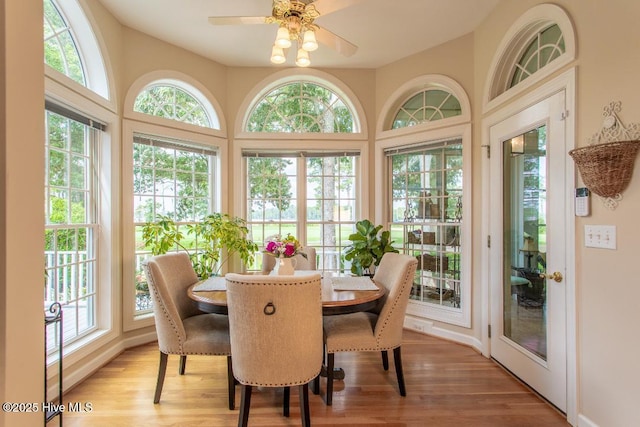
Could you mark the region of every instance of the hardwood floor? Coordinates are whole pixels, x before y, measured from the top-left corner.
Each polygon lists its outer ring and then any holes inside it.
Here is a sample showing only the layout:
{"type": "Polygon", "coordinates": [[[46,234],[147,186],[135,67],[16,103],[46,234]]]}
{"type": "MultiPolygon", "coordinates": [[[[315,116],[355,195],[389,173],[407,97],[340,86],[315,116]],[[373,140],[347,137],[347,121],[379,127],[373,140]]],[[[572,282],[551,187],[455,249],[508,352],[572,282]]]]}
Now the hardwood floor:
{"type": "MultiPolygon", "coordinates": [[[[312,425],[369,426],[457,426],[490,427],[513,426],[521,427],[568,426],[564,416],[512,377],[496,364],[468,347],[410,331],[405,331],[402,352],[407,394],[404,398],[399,396],[392,356],[389,371],[383,371],[380,353],[337,353],[335,365],[345,368],[346,379],[334,383],[333,407],[326,406],[322,397],[309,393],[312,425]]],[[[236,426],[240,396],[238,386],[236,394],[236,410],[230,411],[227,406],[226,357],[189,356],[185,376],[178,376],[178,356],[170,356],[161,401],[155,406],[152,401],[156,382],[159,354],[156,342],[128,350],[65,395],[65,404],[72,402],[91,402],[92,412],[65,412],[64,425],[68,427],[87,426],[236,426]]],[[[297,389],[292,389],[290,418],[282,417],[282,389],[255,389],[252,396],[249,426],[300,426],[297,389]]],[[[324,393],[326,383],[322,380],[320,392],[324,393]]]]}

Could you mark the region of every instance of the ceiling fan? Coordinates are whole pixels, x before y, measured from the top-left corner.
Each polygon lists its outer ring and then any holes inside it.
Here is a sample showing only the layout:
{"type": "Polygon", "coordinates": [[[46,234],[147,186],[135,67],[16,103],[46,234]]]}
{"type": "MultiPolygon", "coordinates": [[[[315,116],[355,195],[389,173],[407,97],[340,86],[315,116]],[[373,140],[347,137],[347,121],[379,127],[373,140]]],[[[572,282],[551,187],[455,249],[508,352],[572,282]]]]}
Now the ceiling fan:
{"type": "Polygon", "coordinates": [[[212,25],[278,24],[279,26],[272,51],[271,62],[278,64],[285,62],[286,58],[283,49],[291,47],[294,40],[297,44],[298,51],[296,58],[296,64],[303,67],[310,65],[309,52],[318,49],[317,41],[335,50],[341,54],[348,57],[353,55],[358,50],[357,46],[328,30],[319,26],[314,22],[319,16],[328,14],[360,2],[361,0],[273,0],[272,16],[260,16],[247,17],[239,16],[216,16],[207,18],[212,25]]]}

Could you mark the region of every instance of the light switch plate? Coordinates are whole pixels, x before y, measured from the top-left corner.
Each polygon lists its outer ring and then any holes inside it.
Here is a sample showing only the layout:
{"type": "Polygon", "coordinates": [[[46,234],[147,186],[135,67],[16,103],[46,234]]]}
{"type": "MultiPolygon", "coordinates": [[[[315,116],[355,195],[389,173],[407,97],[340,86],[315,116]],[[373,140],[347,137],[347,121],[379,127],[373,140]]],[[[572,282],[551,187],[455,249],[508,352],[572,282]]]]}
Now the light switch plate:
{"type": "Polygon", "coordinates": [[[587,247],[611,249],[616,249],[616,226],[612,225],[585,225],[585,246],[587,247]]]}

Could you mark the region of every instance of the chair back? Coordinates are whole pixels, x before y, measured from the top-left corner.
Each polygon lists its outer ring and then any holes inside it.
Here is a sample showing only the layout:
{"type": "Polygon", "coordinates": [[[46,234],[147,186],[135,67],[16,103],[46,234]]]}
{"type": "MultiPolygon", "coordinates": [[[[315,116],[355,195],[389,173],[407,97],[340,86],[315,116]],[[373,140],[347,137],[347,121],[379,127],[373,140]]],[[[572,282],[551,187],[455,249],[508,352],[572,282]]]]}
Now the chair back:
{"type": "Polygon", "coordinates": [[[185,331],[182,320],[200,313],[187,295],[187,288],[199,280],[188,256],[185,252],[179,252],[155,256],[142,263],[153,302],[153,307],[160,351],[168,354],[182,352],[182,344],[186,338],[185,331]]]}
{"type": "Polygon", "coordinates": [[[227,285],[227,300],[234,376],[242,384],[246,385],[271,387],[290,386],[306,384],[318,375],[322,364],[323,348],[321,278],[320,274],[295,276],[244,275],[230,273],[225,276],[227,285]]]}
{"type": "MultiPolygon", "coordinates": [[[[305,247],[303,252],[308,256],[306,258],[299,254],[291,258],[295,260],[294,270],[317,270],[316,249],[312,247],[305,247]]],[[[262,262],[262,274],[269,274],[275,267],[277,258],[269,254],[263,253],[262,262]]]]}
{"type": "Polygon", "coordinates": [[[396,253],[386,253],[377,268],[373,278],[376,283],[383,286],[386,290],[386,294],[380,307],[374,333],[380,347],[385,348],[395,348],[401,344],[404,319],[417,265],[417,260],[414,256],[396,253]]]}

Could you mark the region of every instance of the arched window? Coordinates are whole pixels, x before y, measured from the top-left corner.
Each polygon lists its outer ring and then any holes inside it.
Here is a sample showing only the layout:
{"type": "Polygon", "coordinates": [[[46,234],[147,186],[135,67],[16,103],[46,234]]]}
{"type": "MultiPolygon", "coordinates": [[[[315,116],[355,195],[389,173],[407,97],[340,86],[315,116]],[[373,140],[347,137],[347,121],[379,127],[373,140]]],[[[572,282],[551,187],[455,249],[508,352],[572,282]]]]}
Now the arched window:
{"type": "MultiPolygon", "coordinates": [[[[134,264],[126,267],[124,273],[131,280],[126,302],[125,320],[127,327],[145,326],[152,308],[149,290],[142,268],[143,261],[152,255],[142,236],[142,230],[146,223],[158,220],[160,216],[167,217],[174,221],[180,231],[186,233],[187,227],[200,221],[208,214],[221,211],[221,188],[222,166],[226,161],[226,140],[221,130],[216,101],[204,86],[189,76],[178,73],[155,72],[141,78],[131,86],[125,100],[125,116],[136,119],[132,121],[125,121],[123,143],[124,156],[123,167],[131,172],[123,181],[132,191],[124,196],[129,199],[123,203],[133,211],[131,222],[125,225],[125,233],[132,237],[133,244],[127,248],[134,257],[134,264]]],[[[194,248],[203,244],[193,241],[194,248]]]]}
{"type": "Polygon", "coordinates": [[[426,122],[434,121],[461,115],[462,111],[459,100],[452,94],[446,90],[438,89],[431,89],[422,91],[410,97],[398,110],[393,120],[392,129],[407,127],[426,122]]]}
{"type": "Polygon", "coordinates": [[[158,83],[147,86],[136,98],[132,109],[137,112],[204,127],[213,127],[214,121],[201,101],[196,98],[196,96],[175,85],[164,83],[158,83]]]}
{"type": "Polygon", "coordinates": [[[576,59],[576,39],[574,29],[568,15],[561,7],[551,4],[540,4],[530,9],[514,22],[505,35],[493,58],[485,86],[484,103],[484,110],[488,111],[522,93],[551,75],[576,59]]]}
{"type": "Polygon", "coordinates": [[[86,82],[84,70],[81,58],[69,25],[60,10],[52,0],[44,0],[44,59],[46,64],[69,77],[80,84],[86,87],[86,82]]]}
{"type": "Polygon", "coordinates": [[[353,113],[341,96],[328,88],[317,83],[305,81],[298,81],[279,86],[262,97],[253,107],[246,125],[246,130],[250,132],[314,133],[353,133],[355,129],[353,113]]]}
{"type": "Polygon", "coordinates": [[[514,66],[512,74],[511,82],[509,87],[513,87],[536,72],[540,69],[561,56],[565,51],[564,37],[558,25],[554,24],[549,27],[538,32],[526,48],[519,60],[514,66]]]}
{"type": "MultiPolygon", "coordinates": [[[[111,150],[110,126],[116,118],[95,95],[109,99],[109,84],[102,56],[92,28],[78,0],[43,0],[44,78],[57,84],[45,85],[45,129],[44,142],[45,152],[44,213],[45,259],[44,300],[46,306],[54,302],[63,303],[65,310],[63,325],[65,346],[73,342],[82,342],[81,347],[101,346],[100,341],[112,326],[111,294],[112,272],[106,267],[114,262],[113,234],[102,231],[109,228],[113,215],[110,191],[103,191],[113,185],[113,174],[108,162],[104,162],[111,150]]],[[[56,343],[48,342],[47,352],[56,351],[56,343]]]]}
{"type": "MultiPolygon", "coordinates": [[[[242,129],[251,138],[258,133],[279,133],[279,142],[266,144],[261,140],[252,141],[249,148],[243,147],[242,153],[246,178],[246,217],[254,239],[260,245],[272,234],[293,234],[305,246],[316,248],[318,270],[335,272],[348,270],[350,266],[344,262],[342,254],[360,213],[358,203],[362,200],[360,159],[362,143],[355,141],[355,134],[361,133],[357,107],[346,91],[340,89],[340,82],[332,82],[331,78],[314,72],[302,78],[298,75],[289,75],[270,85],[264,86],[247,106],[242,129]]],[[[261,270],[261,257],[256,257],[256,262],[250,269],[261,270]]]]}
{"type": "Polygon", "coordinates": [[[471,129],[470,103],[464,90],[457,82],[445,75],[422,75],[406,82],[391,95],[381,110],[376,146],[376,188],[384,189],[384,195],[377,204],[378,210],[385,213],[385,225],[390,231],[394,246],[403,253],[416,257],[418,264],[407,310],[409,314],[466,327],[470,327],[471,311],[470,243],[471,227],[468,219],[471,193],[469,184],[471,167],[470,155],[471,129]]]}

